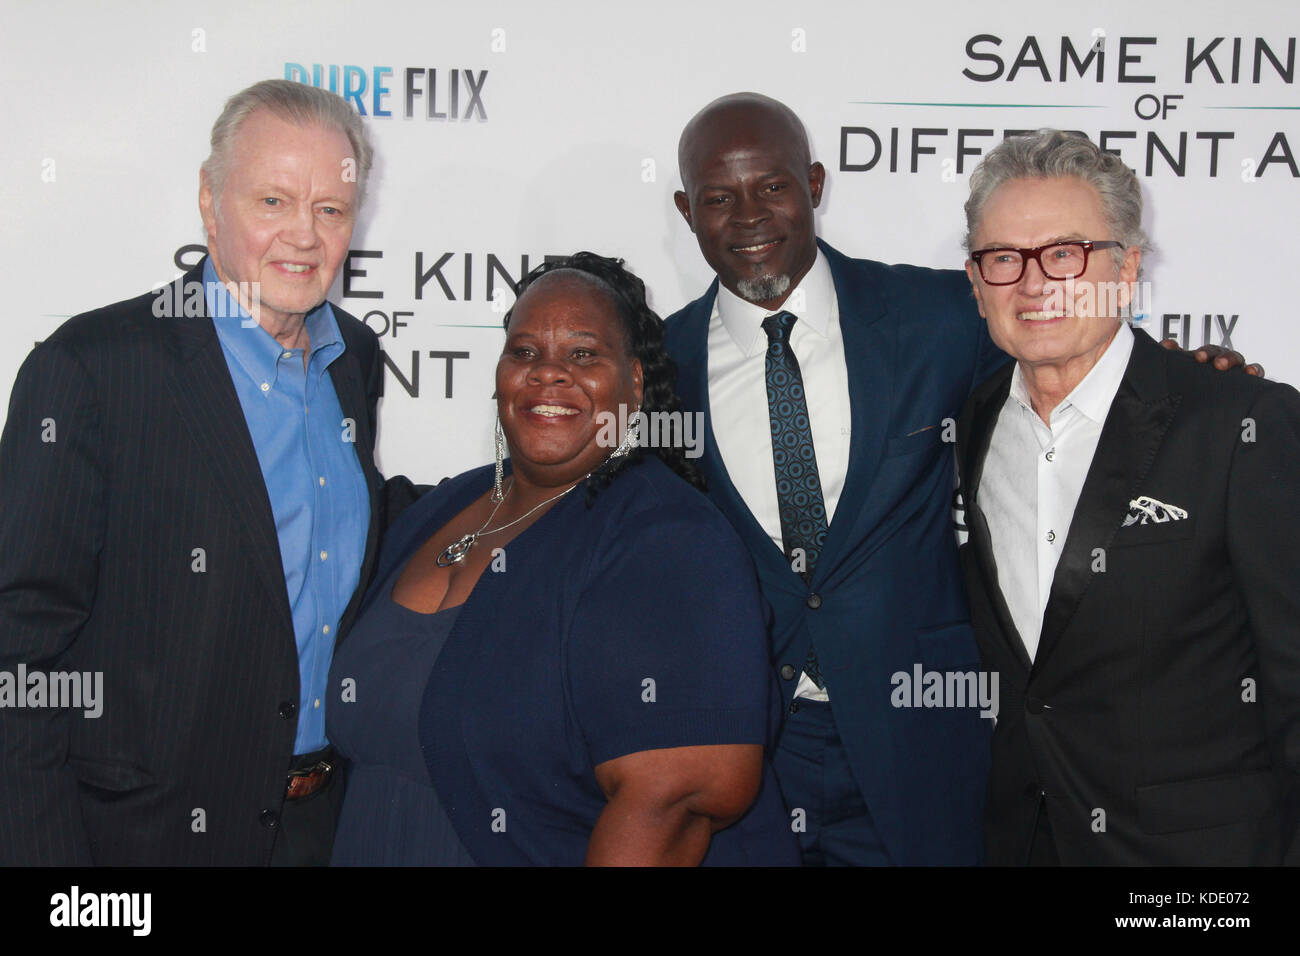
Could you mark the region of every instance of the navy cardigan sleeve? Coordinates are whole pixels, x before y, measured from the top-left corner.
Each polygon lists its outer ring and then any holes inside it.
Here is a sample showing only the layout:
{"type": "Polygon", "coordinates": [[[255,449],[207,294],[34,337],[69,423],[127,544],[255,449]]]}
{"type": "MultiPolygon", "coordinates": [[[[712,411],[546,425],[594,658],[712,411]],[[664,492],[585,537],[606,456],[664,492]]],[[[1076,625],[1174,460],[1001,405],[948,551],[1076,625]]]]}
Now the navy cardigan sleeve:
{"type": "Polygon", "coordinates": [[[579,599],[568,639],[568,678],[575,711],[593,765],[641,750],[708,744],[764,744],[766,739],[769,669],[762,612],[749,554],[701,494],[698,508],[660,506],[628,518],[596,556],[595,567],[579,599]]]}

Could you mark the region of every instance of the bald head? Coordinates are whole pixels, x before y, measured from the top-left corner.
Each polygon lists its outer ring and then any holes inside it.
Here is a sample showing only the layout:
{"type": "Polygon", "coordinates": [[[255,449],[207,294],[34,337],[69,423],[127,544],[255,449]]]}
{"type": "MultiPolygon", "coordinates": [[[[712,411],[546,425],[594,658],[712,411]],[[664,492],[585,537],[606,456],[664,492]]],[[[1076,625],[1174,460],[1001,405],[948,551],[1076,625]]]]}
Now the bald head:
{"type": "Polygon", "coordinates": [[[715,100],[690,119],[679,140],[679,166],[684,188],[673,196],[677,207],[694,233],[704,258],[713,268],[723,286],[740,297],[768,309],[778,309],[812,266],[817,254],[813,209],[819,205],[825,172],[821,164],[812,162],[807,134],[795,113],[777,100],[755,93],[736,93],[715,100]]]}
{"type": "Polygon", "coordinates": [[[698,112],[685,126],[679,140],[678,153],[679,171],[688,192],[691,187],[690,178],[696,167],[732,140],[762,130],[790,145],[803,165],[811,165],[811,155],[807,134],[800,119],[788,106],[770,97],[755,92],[738,92],[715,99],[698,112]]]}

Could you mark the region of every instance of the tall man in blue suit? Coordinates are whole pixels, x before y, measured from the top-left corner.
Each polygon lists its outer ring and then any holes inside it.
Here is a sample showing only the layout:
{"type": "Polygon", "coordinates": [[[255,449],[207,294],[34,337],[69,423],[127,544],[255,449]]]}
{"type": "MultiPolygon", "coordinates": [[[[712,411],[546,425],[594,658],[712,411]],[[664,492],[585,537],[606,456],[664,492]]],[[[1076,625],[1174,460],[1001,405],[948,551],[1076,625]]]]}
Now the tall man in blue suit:
{"type": "Polygon", "coordinates": [[[702,297],[667,319],[667,346],[679,365],[679,390],[685,409],[705,412],[704,466],[713,499],[747,542],[773,613],[773,662],[789,700],[776,758],[778,778],[807,863],[926,865],[979,863],[990,729],[977,699],[960,706],[924,706],[914,679],[927,673],[976,672],[979,660],[961,582],[950,512],[953,488],[952,425],[970,391],[1007,359],[988,338],[962,273],[850,259],[816,238],[813,211],[820,201],[826,171],[812,160],[804,126],[785,105],[756,94],[735,94],[708,104],[684,129],[678,151],[683,188],[674,199],[718,278],[702,297]]]}

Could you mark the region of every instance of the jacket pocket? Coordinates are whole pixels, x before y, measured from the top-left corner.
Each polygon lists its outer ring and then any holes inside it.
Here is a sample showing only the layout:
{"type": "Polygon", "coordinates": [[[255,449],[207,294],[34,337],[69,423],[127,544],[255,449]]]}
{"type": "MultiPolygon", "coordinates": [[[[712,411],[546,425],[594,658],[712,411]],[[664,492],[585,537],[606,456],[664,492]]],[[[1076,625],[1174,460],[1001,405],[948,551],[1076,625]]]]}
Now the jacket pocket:
{"type": "Polygon", "coordinates": [[[126,792],[150,785],[155,782],[153,775],[141,767],[124,763],[77,757],[70,757],[68,763],[80,783],[87,786],[107,791],[126,792]]]}
{"type": "Polygon", "coordinates": [[[942,428],[936,425],[927,427],[910,434],[890,438],[887,443],[885,453],[886,458],[911,454],[939,444],[942,428]]]}
{"type": "Polygon", "coordinates": [[[1277,800],[1273,775],[1270,769],[1239,774],[1194,779],[1137,788],[1136,797],[1139,827],[1146,833],[1161,834],[1226,825],[1253,817],[1264,816],[1276,808],[1277,800]]]}
{"type": "Polygon", "coordinates": [[[918,659],[927,669],[936,670],[960,668],[965,669],[978,669],[979,655],[972,628],[968,621],[955,624],[947,625],[917,633],[916,638],[918,659]]]}
{"type": "Polygon", "coordinates": [[[1111,546],[1116,547],[1137,546],[1147,544],[1159,544],[1192,538],[1195,533],[1195,518],[1190,517],[1181,520],[1146,524],[1138,524],[1122,527],[1115,534],[1111,546]]]}

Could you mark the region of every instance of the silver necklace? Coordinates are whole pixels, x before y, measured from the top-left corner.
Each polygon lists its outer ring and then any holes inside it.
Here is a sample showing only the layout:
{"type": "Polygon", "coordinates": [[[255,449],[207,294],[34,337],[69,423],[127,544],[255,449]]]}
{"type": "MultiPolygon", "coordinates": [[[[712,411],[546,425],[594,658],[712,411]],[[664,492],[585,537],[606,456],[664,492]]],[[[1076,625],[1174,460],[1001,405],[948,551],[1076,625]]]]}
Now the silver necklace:
{"type": "Polygon", "coordinates": [[[477,531],[465,535],[447,547],[435,560],[438,567],[449,567],[462,561],[480,537],[502,531],[522,521],[546,505],[566,495],[589,477],[590,473],[582,479],[562,492],[540,503],[518,518],[500,527],[489,531],[485,530],[495,516],[505,498],[513,488],[513,477],[510,487],[498,502],[483,525],[477,531]]]}

